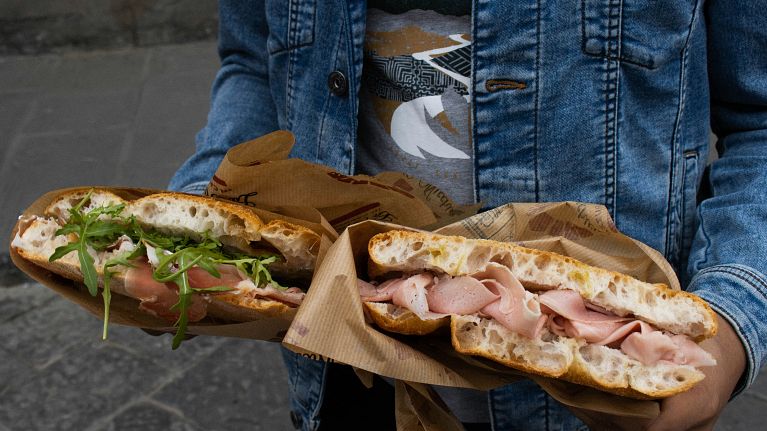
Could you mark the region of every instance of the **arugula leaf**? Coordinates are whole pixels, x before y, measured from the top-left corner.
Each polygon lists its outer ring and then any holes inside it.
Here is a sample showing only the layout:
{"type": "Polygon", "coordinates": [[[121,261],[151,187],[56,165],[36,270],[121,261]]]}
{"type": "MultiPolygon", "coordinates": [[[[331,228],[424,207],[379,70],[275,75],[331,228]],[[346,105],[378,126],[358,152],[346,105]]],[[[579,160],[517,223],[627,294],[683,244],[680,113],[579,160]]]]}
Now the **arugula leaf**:
{"type": "Polygon", "coordinates": [[[127,231],[124,224],[111,221],[95,220],[89,226],[87,233],[88,237],[102,239],[101,237],[115,238],[116,239],[127,231]]]}
{"type": "Polygon", "coordinates": [[[104,314],[102,339],[107,340],[108,330],[109,314],[111,298],[110,283],[112,276],[116,273],[108,269],[119,265],[129,267],[136,267],[131,261],[139,257],[145,253],[146,249],[141,245],[132,251],[126,252],[107,260],[103,267],[103,283],[104,287],[102,293],[104,304],[104,314]]]}
{"type": "Polygon", "coordinates": [[[57,247],[54,252],[49,258],[49,262],[52,262],[61,258],[71,252],[78,250],[79,246],[79,240],[78,242],[74,242],[63,246],[57,247]]]}
{"type": "Polygon", "coordinates": [[[95,261],[87,249],[87,242],[81,239],[77,244],[78,255],[84,280],[84,282],[92,296],[96,296],[98,292],[98,277],[95,266],[95,261]]]}
{"type": "Polygon", "coordinates": [[[67,224],[55,232],[56,235],[67,235],[71,233],[79,233],[80,229],[80,225],[74,224],[67,224]]]}
{"type": "MultiPolygon", "coordinates": [[[[177,349],[185,338],[185,334],[188,323],[188,309],[191,303],[191,296],[193,292],[189,283],[188,275],[186,271],[179,271],[177,283],[179,290],[179,298],[178,303],[174,305],[171,309],[176,309],[179,313],[179,318],[175,325],[177,329],[172,341],[172,349],[177,349]]],[[[179,258],[179,266],[188,268],[192,266],[186,259],[185,255],[181,254],[179,258]]]]}
{"type": "Polygon", "coordinates": [[[102,293],[103,300],[104,306],[103,327],[102,334],[102,340],[106,340],[108,335],[109,314],[111,301],[111,295],[110,284],[111,278],[114,273],[108,270],[105,265],[104,270],[104,282],[103,280],[104,287],[102,293]]]}

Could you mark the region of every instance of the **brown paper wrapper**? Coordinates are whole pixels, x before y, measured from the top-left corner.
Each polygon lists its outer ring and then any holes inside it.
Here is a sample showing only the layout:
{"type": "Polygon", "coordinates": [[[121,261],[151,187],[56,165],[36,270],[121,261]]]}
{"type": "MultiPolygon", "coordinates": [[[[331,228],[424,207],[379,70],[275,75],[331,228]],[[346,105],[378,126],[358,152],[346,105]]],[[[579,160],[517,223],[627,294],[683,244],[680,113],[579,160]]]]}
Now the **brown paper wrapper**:
{"type": "Polygon", "coordinates": [[[463,427],[431,387],[418,383],[398,381],[395,384],[395,414],[397,431],[463,431],[463,427]]]}
{"type": "MultiPolygon", "coordinates": [[[[270,317],[263,316],[257,320],[243,323],[222,322],[209,317],[188,326],[187,334],[236,337],[280,342],[295,315],[295,310],[291,313],[270,317]]],[[[101,319],[104,314],[103,299],[100,295],[92,297],[84,285],[64,278],[23,259],[15,250],[11,248],[10,255],[15,265],[32,278],[101,319]]],[[[166,321],[138,310],[139,301],[122,295],[112,295],[110,306],[110,323],[156,330],[164,332],[175,332],[175,328],[166,321]]],[[[303,213],[294,210],[291,218],[256,208],[250,208],[266,222],[278,218],[307,227],[321,234],[321,241],[318,262],[331,246],[331,241],[319,215],[310,211],[303,213]],[[300,218],[303,214],[307,219],[300,218]]],[[[52,191],[40,197],[25,210],[22,216],[43,215],[45,208],[57,197],[64,193],[80,190],[88,190],[93,187],[76,187],[52,191]]],[[[162,191],[136,188],[96,187],[108,190],[126,199],[131,200],[162,191]]],[[[14,238],[19,227],[17,222],[10,237],[14,238]]]]}
{"type": "MultiPolygon", "coordinates": [[[[307,352],[402,381],[487,390],[525,378],[532,378],[553,397],[566,405],[623,416],[652,419],[659,413],[658,402],[633,400],[565,382],[525,374],[485,359],[462,355],[454,351],[447,334],[419,337],[400,336],[382,332],[366,322],[356,283],[357,276],[366,279],[367,243],[376,233],[403,228],[392,224],[369,221],[350,226],[338,239],[317,271],[305,300],[283,341],[286,346],[298,352],[307,352]]],[[[659,253],[649,247],[618,232],[604,206],[566,202],[549,204],[509,204],[444,227],[437,233],[515,242],[528,247],[565,254],[589,264],[624,273],[648,282],[665,283],[675,289],[679,289],[679,283],[671,267],[659,253]]]]}
{"type": "Polygon", "coordinates": [[[329,221],[329,225],[339,232],[351,224],[366,220],[375,220],[416,227],[439,226],[476,214],[479,206],[461,206],[452,201],[444,192],[415,178],[400,173],[386,172],[373,177],[362,175],[349,176],[336,172],[325,166],[296,159],[287,159],[294,142],[294,136],[288,131],[278,131],[238,145],[229,150],[207,188],[206,194],[264,208],[281,213],[292,210],[297,210],[304,214],[308,211],[316,211],[329,221]]]}

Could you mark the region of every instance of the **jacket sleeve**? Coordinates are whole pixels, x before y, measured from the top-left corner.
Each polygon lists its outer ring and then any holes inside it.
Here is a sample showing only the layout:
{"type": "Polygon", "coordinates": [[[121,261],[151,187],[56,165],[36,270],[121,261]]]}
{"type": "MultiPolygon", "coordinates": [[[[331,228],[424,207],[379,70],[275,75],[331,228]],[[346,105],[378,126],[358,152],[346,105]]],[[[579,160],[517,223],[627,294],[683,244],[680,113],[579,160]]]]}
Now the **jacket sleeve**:
{"type": "Polygon", "coordinates": [[[710,167],[709,178],[712,196],[703,201],[698,208],[699,226],[691,251],[688,270],[691,281],[688,289],[706,299],[719,314],[731,324],[742,340],[748,362],[746,371],[735,391],[735,395],[755,381],[767,351],[767,14],[767,0],[724,1],[714,0],[707,4],[705,12],[707,26],[709,78],[711,96],[712,128],[718,139],[717,149],[720,157],[710,167]]]}
{"type": "Polygon", "coordinates": [[[170,182],[169,189],[194,193],[202,193],[228,149],[235,145],[278,129],[277,114],[269,86],[267,41],[268,27],[265,16],[265,6],[263,1],[247,1],[219,0],[219,36],[218,49],[221,65],[212,86],[211,103],[206,126],[196,135],[196,151],[178,170],[170,182]]]}

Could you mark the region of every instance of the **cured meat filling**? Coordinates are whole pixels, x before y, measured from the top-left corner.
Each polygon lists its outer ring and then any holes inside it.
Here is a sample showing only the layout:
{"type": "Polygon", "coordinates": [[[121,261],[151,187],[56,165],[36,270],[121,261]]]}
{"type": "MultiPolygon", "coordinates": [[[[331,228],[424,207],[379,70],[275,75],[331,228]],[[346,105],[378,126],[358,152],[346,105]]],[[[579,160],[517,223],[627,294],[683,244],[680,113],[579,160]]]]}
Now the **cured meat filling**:
{"type": "Polygon", "coordinates": [[[466,276],[453,277],[445,275],[437,276],[429,272],[388,280],[379,284],[371,283],[358,279],[357,283],[362,300],[368,302],[390,302],[408,309],[424,320],[440,318],[453,314],[463,315],[477,313],[481,316],[493,318],[508,329],[532,339],[538,339],[545,330],[557,335],[580,339],[592,344],[604,345],[619,349],[628,356],[647,365],[668,362],[681,365],[710,366],[717,364],[712,356],[685,335],[668,334],[632,317],[620,317],[584,301],[578,292],[570,290],[550,290],[538,295],[524,289],[508,268],[496,263],[489,263],[482,271],[466,276]]]}

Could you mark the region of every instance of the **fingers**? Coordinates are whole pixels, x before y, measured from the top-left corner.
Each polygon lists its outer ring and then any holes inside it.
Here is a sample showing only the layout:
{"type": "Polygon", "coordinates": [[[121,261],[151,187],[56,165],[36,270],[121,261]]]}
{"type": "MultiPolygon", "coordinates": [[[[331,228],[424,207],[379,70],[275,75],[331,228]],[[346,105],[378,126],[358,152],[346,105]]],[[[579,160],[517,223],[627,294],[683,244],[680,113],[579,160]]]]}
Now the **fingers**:
{"type": "Polygon", "coordinates": [[[727,400],[721,398],[709,380],[708,384],[702,383],[685,393],[665,399],[661,405],[661,414],[648,426],[647,431],[706,430],[712,429],[727,400]]]}

